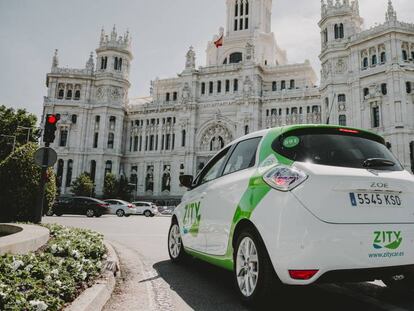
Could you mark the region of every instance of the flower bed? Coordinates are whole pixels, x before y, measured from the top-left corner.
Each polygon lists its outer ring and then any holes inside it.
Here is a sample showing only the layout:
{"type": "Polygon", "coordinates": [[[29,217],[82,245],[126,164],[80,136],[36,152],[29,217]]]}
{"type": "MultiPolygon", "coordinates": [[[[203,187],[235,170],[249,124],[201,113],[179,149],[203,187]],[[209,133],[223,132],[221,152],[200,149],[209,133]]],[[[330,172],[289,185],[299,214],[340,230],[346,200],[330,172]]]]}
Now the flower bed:
{"type": "Polygon", "coordinates": [[[37,252],[26,255],[5,255],[0,258],[0,310],[61,310],[67,303],[71,302],[86,288],[91,285],[96,277],[101,273],[102,260],[107,256],[102,235],[88,230],[69,228],[57,225],[44,225],[50,232],[51,238],[45,247],[37,252]]]}

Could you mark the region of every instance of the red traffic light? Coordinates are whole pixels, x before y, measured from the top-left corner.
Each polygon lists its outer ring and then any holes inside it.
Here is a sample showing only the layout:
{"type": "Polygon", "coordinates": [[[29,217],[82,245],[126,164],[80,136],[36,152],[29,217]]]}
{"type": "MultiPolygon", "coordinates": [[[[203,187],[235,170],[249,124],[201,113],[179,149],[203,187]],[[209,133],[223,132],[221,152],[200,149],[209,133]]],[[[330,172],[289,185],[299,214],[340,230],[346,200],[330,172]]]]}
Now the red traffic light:
{"type": "Polygon", "coordinates": [[[52,125],[56,124],[58,120],[56,116],[54,115],[49,115],[47,118],[47,123],[52,124],[52,125]]]}

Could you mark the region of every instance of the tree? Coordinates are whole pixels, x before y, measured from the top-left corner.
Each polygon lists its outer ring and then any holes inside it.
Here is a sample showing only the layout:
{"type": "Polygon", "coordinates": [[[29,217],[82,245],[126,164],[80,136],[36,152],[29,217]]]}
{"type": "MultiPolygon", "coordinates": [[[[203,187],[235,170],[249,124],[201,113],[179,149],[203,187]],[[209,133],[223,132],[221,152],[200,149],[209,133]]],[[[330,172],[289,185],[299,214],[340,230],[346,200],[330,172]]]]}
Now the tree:
{"type": "Polygon", "coordinates": [[[104,198],[108,199],[109,198],[116,198],[117,196],[118,191],[117,190],[117,182],[116,178],[114,174],[109,173],[105,175],[104,182],[104,189],[103,187],[104,198]]]}
{"type": "Polygon", "coordinates": [[[37,121],[37,117],[33,114],[28,113],[25,109],[21,109],[15,110],[2,105],[0,107],[0,163],[13,151],[13,136],[16,136],[15,149],[29,142],[37,142],[40,136],[41,131],[36,127],[37,121]]]}
{"type": "MultiPolygon", "coordinates": [[[[33,221],[34,217],[35,205],[39,196],[41,168],[34,163],[34,155],[38,147],[36,143],[29,143],[17,149],[7,157],[4,161],[0,163],[0,222],[21,221],[33,221]]],[[[56,192],[56,186],[54,173],[52,167],[47,171],[48,177],[48,181],[46,187],[44,206],[43,211],[46,212],[53,205],[56,192]]]]}
{"type": "Polygon", "coordinates": [[[80,175],[72,182],[71,186],[71,190],[74,195],[79,196],[85,196],[92,197],[94,193],[94,185],[93,181],[88,173],[84,173],[80,175]]]}
{"type": "Polygon", "coordinates": [[[127,178],[123,176],[121,176],[119,180],[117,182],[117,197],[123,200],[128,201],[131,199],[131,188],[130,186],[127,178]]]}

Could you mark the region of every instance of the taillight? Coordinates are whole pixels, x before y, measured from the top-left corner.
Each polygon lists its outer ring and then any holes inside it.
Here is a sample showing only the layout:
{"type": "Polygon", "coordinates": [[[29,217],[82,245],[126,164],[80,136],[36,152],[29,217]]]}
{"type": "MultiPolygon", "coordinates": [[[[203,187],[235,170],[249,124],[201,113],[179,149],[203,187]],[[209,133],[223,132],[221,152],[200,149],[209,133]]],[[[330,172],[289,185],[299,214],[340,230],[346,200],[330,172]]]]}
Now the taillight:
{"type": "Polygon", "coordinates": [[[132,204],[128,204],[127,208],[128,207],[129,208],[133,208],[133,205],[132,204]]]}
{"type": "Polygon", "coordinates": [[[305,181],[309,177],[305,173],[295,168],[285,166],[281,165],[277,165],[279,166],[274,167],[264,174],[263,178],[266,183],[273,188],[280,191],[289,191],[293,189],[298,186],[305,181]]]}
{"type": "Polygon", "coordinates": [[[319,270],[289,270],[289,274],[292,279],[299,280],[308,280],[312,278],[313,276],[317,274],[319,270]]]}
{"type": "Polygon", "coordinates": [[[105,207],[105,208],[109,207],[109,204],[99,204],[100,207],[105,207]]]}

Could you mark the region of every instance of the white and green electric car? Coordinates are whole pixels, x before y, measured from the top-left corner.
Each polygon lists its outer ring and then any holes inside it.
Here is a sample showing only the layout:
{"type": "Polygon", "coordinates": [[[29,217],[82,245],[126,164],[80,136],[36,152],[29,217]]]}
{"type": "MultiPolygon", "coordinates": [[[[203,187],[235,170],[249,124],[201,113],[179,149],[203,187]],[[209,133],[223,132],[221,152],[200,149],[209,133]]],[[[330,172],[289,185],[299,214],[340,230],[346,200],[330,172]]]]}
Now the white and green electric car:
{"type": "Polygon", "coordinates": [[[182,261],[188,254],[232,271],[242,299],[249,303],[257,301],[268,295],[274,284],[305,285],[317,282],[362,281],[381,279],[388,285],[414,284],[412,274],[414,263],[414,178],[399,162],[387,148],[383,138],[367,131],[334,126],[314,125],[301,125],[270,129],[250,134],[235,141],[216,154],[197,176],[180,176],[181,184],[189,189],[183,197],[182,202],[175,210],[168,236],[168,251],[173,262],[182,261]]]}

